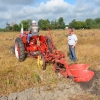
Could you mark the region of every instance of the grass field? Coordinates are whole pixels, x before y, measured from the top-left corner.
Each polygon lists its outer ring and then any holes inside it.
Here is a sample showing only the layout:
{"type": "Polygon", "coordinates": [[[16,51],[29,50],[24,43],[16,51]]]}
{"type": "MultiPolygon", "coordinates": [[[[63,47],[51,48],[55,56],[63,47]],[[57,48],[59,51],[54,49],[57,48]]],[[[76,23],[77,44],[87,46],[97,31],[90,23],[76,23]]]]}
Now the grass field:
{"type": "MultiPolygon", "coordinates": [[[[19,62],[15,56],[16,55],[12,55],[10,51],[10,46],[12,46],[13,45],[16,38],[17,36],[18,38],[19,34],[18,32],[1,32],[0,35],[0,95],[7,95],[10,93],[19,91],[23,90],[27,88],[44,85],[50,85],[55,86],[57,82],[61,81],[64,79],[59,79],[57,74],[55,73],[54,72],[52,68],[52,64],[47,64],[47,68],[46,71],[41,70],[37,65],[37,60],[34,58],[28,58],[24,61],[23,62],[19,62]]],[[[95,29],[91,30],[76,30],[73,32],[77,35],[78,39],[78,42],[76,48],[76,53],[78,61],[78,63],[84,64],[89,64],[90,68],[100,71],[100,30],[96,30],[95,29]]],[[[66,61],[70,60],[69,59],[69,57],[67,55],[68,51],[67,38],[68,31],[66,30],[54,30],[52,31],[51,31],[54,43],[57,48],[57,50],[60,50],[64,52],[66,56],[66,61]]],[[[44,35],[49,33],[48,32],[48,31],[40,31],[39,35],[40,34],[44,35]]],[[[67,83],[69,80],[70,79],[66,79],[67,83]]],[[[68,61],[67,63],[69,63],[68,61]]]]}

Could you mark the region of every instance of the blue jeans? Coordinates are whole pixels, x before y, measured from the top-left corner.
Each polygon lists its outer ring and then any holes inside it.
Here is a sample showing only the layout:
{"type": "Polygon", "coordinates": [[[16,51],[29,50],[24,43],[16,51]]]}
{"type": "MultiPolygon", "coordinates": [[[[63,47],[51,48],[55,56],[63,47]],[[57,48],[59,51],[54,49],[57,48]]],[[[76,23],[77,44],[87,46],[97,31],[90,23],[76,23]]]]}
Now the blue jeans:
{"type": "Polygon", "coordinates": [[[32,34],[28,34],[27,41],[30,41],[30,36],[31,38],[32,34]]]}
{"type": "Polygon", "coordinates": [[[30,41],[30,37],[34,36],[34,39],[36,39],[38,35],[28,34],[27,39],[28,43],[30,41]]]}
{"type": "Polygon", "coordinates": [[[75,50],[75,46],[73,49],[71,44],[70,46],[69,44],[69,54],[70,60],[76,61],[76,57],[75,50]]]}

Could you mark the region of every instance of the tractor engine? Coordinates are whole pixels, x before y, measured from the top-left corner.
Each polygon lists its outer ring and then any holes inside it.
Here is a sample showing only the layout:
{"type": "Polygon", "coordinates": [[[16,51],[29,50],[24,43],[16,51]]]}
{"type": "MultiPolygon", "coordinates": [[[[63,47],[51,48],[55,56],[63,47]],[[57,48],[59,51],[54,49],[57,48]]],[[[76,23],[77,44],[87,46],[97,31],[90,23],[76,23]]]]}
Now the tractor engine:
{"type": "Polygon", "coordinates": [[[31,41],[30,41],[29,45],[28,50],[32,56],[37,56],[39,54],[37,42],[36,44],[37,41],[33,40],[31,41]]]}
{"type": "Polygon", "coordinates": [[[38,51],[38,46],[36,45],[30,45],[29,49],[31,53],[32,52],[38,51]]]}

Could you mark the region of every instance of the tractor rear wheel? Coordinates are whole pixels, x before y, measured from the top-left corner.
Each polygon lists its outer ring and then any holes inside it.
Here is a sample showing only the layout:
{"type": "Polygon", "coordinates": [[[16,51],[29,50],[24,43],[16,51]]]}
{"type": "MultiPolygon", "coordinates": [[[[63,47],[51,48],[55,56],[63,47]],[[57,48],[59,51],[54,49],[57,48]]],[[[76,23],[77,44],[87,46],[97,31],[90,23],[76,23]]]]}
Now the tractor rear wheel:
{"type": "Polygon", "coordinates": [[[16,38],[15,43],[15,52],[16,58],[20,61],[24,61],[25,59],[25,51],[24,44],[21,38],[16,38]]]}

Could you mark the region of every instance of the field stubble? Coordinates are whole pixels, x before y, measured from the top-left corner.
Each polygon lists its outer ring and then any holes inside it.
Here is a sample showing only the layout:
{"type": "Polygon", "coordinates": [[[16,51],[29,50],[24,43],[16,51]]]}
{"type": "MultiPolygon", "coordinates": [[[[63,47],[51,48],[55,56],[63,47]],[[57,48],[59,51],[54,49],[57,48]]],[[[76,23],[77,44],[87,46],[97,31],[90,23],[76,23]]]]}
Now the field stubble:
{"type": "MultiPolygon", "coordinates": [[[[64,79],[59,79],[57,73],[56,75],[52,69],[52,64],[47,64],[47,70],[45,71],[41,71],[43,70],[39,69],[36,63],[36,59],[31,58],[27,58],[25,61],[21,62],[18,61],[15,56],[10,53],[10,46],[12,46],[13,45],[16,38],[17,36],[18,38],[19,34],[18,32],[3,32],[5,33],[0,33],[0,94],[3,95],[7,95],[10,93],[24,90],[24,89],[37,86],[45,85],[50,85],[50,84],[54,87],[60,81],[69,82],[69,79],[63,80],[64,79]]],[[[77,35],[78,39],[78,42],[76,48],[76,53],[78,61],[78,63],[89,64],[90,68],[97,71],[100,71],[100,30],[76,30],[73,32],[77,35]]],[[[53,39],[53,41],[57,49],[62,51],[65,53],[67,62],[68,64],[69,57],[67,56],[68,52],[68,48],[67,39],[68,31],[66,30],[55,30],[51,31],[53,39]]],[[[40,31],[40,34],[44,35],[49,33],[46,31],[40,31]]],[[[74,98],[73,100],[75,100],[74,98]]]]}

